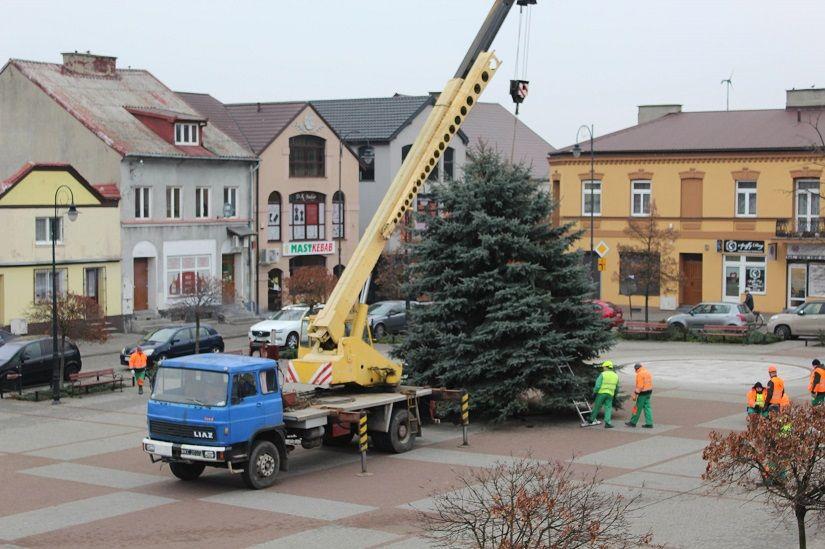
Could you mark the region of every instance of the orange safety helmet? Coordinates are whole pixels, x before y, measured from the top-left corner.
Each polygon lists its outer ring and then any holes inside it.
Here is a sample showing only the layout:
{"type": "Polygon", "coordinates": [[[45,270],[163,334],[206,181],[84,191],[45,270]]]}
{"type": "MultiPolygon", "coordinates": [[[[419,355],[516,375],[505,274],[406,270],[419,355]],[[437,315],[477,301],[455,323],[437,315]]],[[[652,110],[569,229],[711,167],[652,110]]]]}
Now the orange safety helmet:
{"type": "Polygon", "coordinates": [[[777,367],[774,365],[770,365],[768,368],[768,372],[771,373],[777,373],[777,367]]]}

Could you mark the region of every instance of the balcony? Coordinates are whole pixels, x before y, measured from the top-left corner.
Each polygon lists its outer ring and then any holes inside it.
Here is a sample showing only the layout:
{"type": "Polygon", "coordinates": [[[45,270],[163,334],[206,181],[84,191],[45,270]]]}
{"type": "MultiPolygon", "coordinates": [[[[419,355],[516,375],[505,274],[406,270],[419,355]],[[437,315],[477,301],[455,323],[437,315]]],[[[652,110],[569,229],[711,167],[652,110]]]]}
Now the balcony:
{"type": "Polygon", "coordinates": [[[801,218],[797,219],[777,219],[775,234],[777,238],[810,239],[825,238],[825,219],[821,218],[801,218]]]}

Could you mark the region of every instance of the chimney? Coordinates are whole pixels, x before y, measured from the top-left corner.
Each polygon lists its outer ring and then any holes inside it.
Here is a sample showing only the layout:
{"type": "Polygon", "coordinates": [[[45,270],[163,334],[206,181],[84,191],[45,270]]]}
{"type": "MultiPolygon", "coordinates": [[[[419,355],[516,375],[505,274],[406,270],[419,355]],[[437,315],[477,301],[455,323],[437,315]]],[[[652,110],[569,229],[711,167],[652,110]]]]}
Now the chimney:
{"type": "Polygon", "coordinates": [[[792,89],[786,91],[786,109],[803,108],[818,108],[825,107],[825,89],[821,88],[810,88],[808,89],[792,89]]]}
{"type": "Polygon", "coordinates": [[[642,105],[638,106],[638,124],[642,124],[662,117],[669,114],[678,113],[682,112],[682,105],[676,104],[667,104],[665,105],[642,105]]]}
{"type": "Polygon", "coordinates": [[[90,76],[96,76],[111,77],[116,75],[116,57],[96,55],[88,52],[84,53],[75,52],[62,53],[63,59],[63,68],[67,71],[76,74],[90,76]]]}

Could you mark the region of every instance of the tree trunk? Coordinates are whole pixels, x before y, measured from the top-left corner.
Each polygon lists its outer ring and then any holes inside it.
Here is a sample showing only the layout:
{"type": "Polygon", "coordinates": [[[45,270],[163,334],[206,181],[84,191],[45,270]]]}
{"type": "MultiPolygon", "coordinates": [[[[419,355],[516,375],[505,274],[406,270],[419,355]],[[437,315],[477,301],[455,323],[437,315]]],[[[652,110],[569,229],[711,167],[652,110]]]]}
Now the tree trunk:
{"type": "Polygon", "coordinates": [[[200,344],[200,333],[199,329],[200,325],[200,313],[196,309],[195,314],[195,332],[194,336],[195,340],[195,351],[194,349],[195,354],[199,354],[200,344]]]}
{"type": "Polygon", "coordinates": [[[645,323],[649,322],[649,316],[648,312],[649,306],[649,293],[646,289],[645,296],[644,306],[645,312],[645,323]]]}
{"type": "Polygon", "coordinates": [[[798,531],[799,549],[806,549],[806,540],[805,517],[807,510],[805,507],[797,505],[795,508],[795,515],[796,515],[798,531]]]}
{"type": "Polygon", "coordinates": [[[59,385],[62,389],[65,373],[65,342],[66,338],[64,334],[61,334],[60,356],[59,379],[59,385]]]}

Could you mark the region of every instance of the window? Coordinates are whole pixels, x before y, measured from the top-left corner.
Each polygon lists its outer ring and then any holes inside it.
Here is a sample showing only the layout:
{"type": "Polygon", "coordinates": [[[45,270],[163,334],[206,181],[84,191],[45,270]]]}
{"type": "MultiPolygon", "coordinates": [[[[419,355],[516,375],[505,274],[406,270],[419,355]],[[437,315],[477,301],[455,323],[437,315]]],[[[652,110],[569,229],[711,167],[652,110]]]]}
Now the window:
{"type": "MultiPolygon", "coordinates": [[[[35,270],[35,278],[34,301],[39,301],[52,298],[52,273],[51,269],[44,269],[42,270],[35,270]]],[[[57,279],[57,291],[59,295],[65,295],[66,291],[66,287],[67,269],[56,269],[57,279]]]]}
{"type": "Polygon", "coordinates": [[[796,213],[797,231],[803,233],[818,233],[820,208],[820,184],[818,180],[797,180],[796,199],[796,213]]]}
{"type": "Polygon", "coordinates": [[[169,296],[191,295],[196,292],[198,281],[212,276],[211,255],[194,255],[192,256],[168,256],[166,262],[166,273],[168,293],[169,296]]]}
{"type": "Polygon", "coordinates": [[[444,176],[444,181],[452,181],[454,177],[454,149],[451,147],[447,147],[444,152],[443,158],[444,176]]]}
{"type": "Polygon", "coordinates": [[[584,180],[582,187],[582,215],[589,215],[592,213],[595,217],[601,215],[601,181],[596,181],[584,180]]]}
{"type": "Polygon", "coordinates": [[[739,301],[746,288],[753,294],[765,295],[766,291],[766,265],[765,258],[760,256],[724,256],[724,279],[723,283],[725,301],[739,301]]]}
{"type": "Polygon", "coordinates": [[[166,214],[168,219],[181,219],[181,187],[166,187],[166,214]]]}
{"type": "Polygon", "coordinates": [[[651,181],[632,181],[632,216],[649,216],[651,212],[651,181]]]}
{"type": "Polygon", "coordinates": [[[290,195],[290,199],[292,211],[291,221],[292,233],[292,240],[323,240],[325,236],[325,213],[324,209],[325,203],[325,194],[313,192],[299,192],[290,195]]]}
{"type": "Polygon", "coordinates": [[[178,330],[173,337],[173,341],[177,339],[177,343],[188,343],[193,341],[193,328],[183,328],[185,329],[178,330]]]}
{"type": "Polygon", "coordinates": [[[151,195],[149,187],[135,187],[135,219],[148,219],[150,216],[150,197],[151,195]]]}
{"type": "Polygon", "coordinates": [[[756,182],[752,181],[736,181],[736,217],[756,217],[757,194],[756,187],[756,182]]]}
{"type": "Polygon", "coordinates": [[[198,187],[196,190],[196,206],[195,217],[200,218],[205,218],[209,217],[209,205],[210,189],[206,187],[198,187]]]}
{"type": "Polygon", "coordinates": [[[260,384],[263,394],[267,394],[272,393],[277,391],[277,373],[275,369],[268,369],[260,372],[260,384]]]}
{"type": "Polygon", "coordinates": [[[270,193],[268,201],[267,241],[281,241],[281,195],[277,191],[270,193]]]}
{"type": "Polygon", "coordinates": [[[333,238],[338,239],[344,238],[345,208],[345,198],[344,193],[340,191],[336,191],[333,196],[332,201],[332,224],[333,238]]]}
{"type": "Polygon", "coordinates": [[[223,201],[224,207],[223,212],[225,217],[229,218],[233,217],[237,217],[237,187],[224,187],[223,192],[223,201]]]}
{"type": "Polygon", "coordinates": [[[289,155],[289,177],[325,177],[325,140],[319,137],[306,135],[291,137],[289,143],[290,152],[289,155]]]}
{"type": "Polygon", "coordinates": [[[40,245],[51,244],[53,239],[58,244],[62,243],[63,237],[63,218],[38,217],[36,220],[36,244],[40,245]]]}
{"type": "Polygon", "coordinates": [[[199,129],[197,123],[175,123],[175,145],[199,145],[198,133],[199,129]]]}
{"type": "Polygon", "coordinates": [[[371,146],[362,146],[358,148],[358,155],[360,164],[359,175],[359,181],[374,181],[374,169],[375,167],[374,162],[375,158],[374,153],[374,148],[371,146]]]}
{"type": "Polygon", "coordinates": [[[255,383],[254,375],[250,372],[239,374],[233,375],[233,397],[239,398],[243,398],[257,395],[257,389],[255,383]]]}

